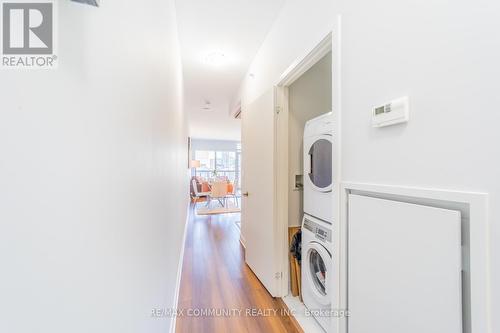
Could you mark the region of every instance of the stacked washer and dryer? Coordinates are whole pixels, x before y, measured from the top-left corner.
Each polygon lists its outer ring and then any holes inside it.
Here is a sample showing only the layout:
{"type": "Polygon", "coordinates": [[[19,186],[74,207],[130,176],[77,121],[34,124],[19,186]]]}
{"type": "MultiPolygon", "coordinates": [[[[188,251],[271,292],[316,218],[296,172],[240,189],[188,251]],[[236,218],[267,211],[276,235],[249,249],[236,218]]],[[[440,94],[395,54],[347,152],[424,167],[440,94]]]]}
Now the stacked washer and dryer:
{"type": "Polygon", "coordinates": [[[331,112],[307,121],[304,130],[304,183],[303,204],[304,214],[302,225],[302,294],[304,304],[326,332],[331,325],[331,319],[329,315],[331,310],[331,276],[333,267],[332,256],[333,245],[332,247],[333,201],[332,180],[333,118],[331,112]]]}

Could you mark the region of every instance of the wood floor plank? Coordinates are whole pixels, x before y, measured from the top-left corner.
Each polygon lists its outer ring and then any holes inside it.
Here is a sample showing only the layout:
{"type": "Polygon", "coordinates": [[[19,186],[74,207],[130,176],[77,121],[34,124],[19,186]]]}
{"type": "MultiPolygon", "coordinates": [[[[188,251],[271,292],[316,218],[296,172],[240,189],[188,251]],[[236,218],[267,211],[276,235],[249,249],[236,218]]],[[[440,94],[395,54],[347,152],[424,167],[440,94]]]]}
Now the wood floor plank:
{"type": "Polygon", "coordinates": [[[240,234],[235,222],[240,220],[240,214],[233,214],[202,216],[197,216],[192,209],[187,232],[178,308],[184,310],[184,315],[177,318],[176,333],[221,333],[225,332],[246,333],[290,333],[299,332],[288,316],[283,313],[281,303],[270,295],[252,271],[244,262],[244,250],[239,241],[240,234]],[[206,310],[233,311],[233,316],[187,316],[189,310],[193,313],[195,309],[206,310]],[[252,316],[253,312],[270,314],[252,316]]]}

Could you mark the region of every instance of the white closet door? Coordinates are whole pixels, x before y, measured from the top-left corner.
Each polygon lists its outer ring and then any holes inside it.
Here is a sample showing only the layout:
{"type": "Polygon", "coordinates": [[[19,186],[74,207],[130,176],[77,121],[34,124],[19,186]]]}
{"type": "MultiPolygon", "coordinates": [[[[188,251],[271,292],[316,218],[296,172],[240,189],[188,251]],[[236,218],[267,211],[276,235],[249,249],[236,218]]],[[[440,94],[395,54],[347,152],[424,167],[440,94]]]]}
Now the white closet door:
{"type": "Polygon", "coordinates": [[[246,107],[242,113],[242,194],[242,236],[246,245],[245,258],[248,265],[273,297],[280,296],[276,274],[280,271],[277,258],[279,246],[277,230],[274,226],[274,179],[275,175],[274,168],[274,120],[275,114],[272,110],[274,91],[271,89],[246,107]]]}
{"type": "Polygon", "coordinates": [[[461,215],[459,211],[449,210],[349,194],[348,242],[348,305],[350,312],[348,323],[348,333],[462,333],[461,286],[461,215]]]}

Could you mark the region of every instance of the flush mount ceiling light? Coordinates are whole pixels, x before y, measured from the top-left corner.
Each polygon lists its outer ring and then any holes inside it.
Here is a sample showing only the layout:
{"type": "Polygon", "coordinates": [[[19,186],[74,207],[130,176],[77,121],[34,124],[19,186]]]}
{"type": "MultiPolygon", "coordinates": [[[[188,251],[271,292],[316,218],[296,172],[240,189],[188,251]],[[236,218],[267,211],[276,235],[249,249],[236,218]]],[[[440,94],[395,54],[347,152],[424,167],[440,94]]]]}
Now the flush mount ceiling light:
{"type": "Polygon", "coordinates": [[[214,51],[207,54],[204,59],[204,63],[205,63],[209,65],[218,67],[226,63],[227,61],[226,55],[222,52],[218,51],[214,51]]]}

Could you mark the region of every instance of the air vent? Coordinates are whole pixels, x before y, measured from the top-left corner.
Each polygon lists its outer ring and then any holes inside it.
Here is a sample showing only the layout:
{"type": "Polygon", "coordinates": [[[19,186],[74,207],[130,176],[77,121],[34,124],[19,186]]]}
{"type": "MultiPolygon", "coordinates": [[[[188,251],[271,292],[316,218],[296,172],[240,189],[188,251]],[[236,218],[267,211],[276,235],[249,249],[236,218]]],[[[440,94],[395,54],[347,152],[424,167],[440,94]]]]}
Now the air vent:
{"type": "Polygon", "coordinates": [[[83,3],[81,4],[86,4],[94,6],[99,7],[99,4],[100,0],[71,0],[74,2],[83,3]]]}
{"type": "Polygon", "coordinates": [[[241,108],[240,108],[235,112],[234,117],[236,119],[241,119],[241,108]]]}
{"type": "Polygon", "coordinates": [[[232,109],[230,112],[231,117],[235,119],[241,119],[242,108],[241,107],[241,102],[238,102],[232,109]]]}

